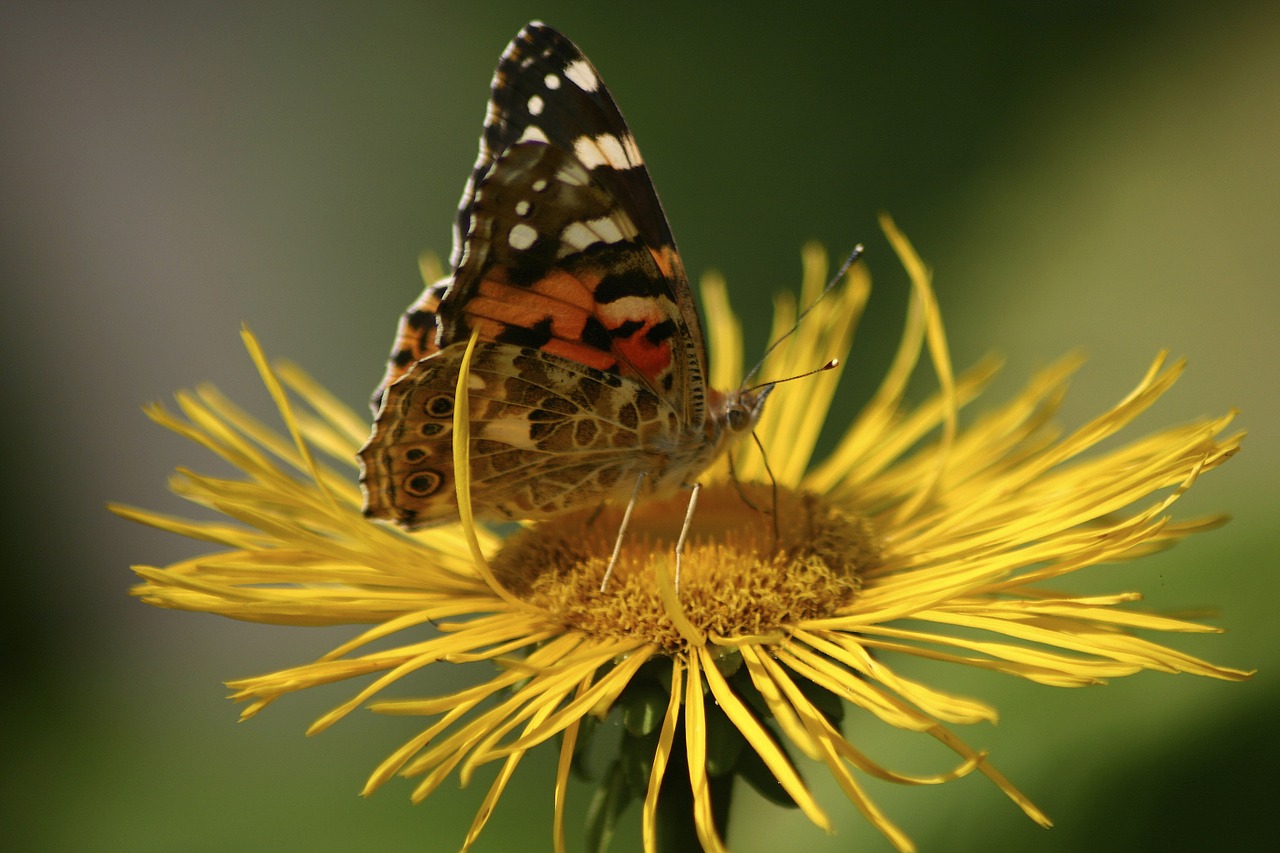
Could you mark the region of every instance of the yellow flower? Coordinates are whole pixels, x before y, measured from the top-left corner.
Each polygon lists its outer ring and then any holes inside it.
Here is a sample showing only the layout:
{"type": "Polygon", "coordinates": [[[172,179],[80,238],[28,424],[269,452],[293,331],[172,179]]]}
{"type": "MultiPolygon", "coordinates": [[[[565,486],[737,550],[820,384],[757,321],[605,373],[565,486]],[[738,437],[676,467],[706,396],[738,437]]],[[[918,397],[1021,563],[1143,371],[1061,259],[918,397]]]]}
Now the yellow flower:
{"type": "MultiPolygon", "coordinates": [[[[236,481],[180,472],[172,487],[235,523],[185,521],[133,508],[112,508],[125,517],[218,545],[222,550],[163,568],[138,567],[137,597],[154,605],[287,625],[366,624],[367,630],[310,664],[230,683],[248,718],[285,693],[365,675],[373,679],[310,727],[311,734],[326,728],[397,681],[429,687],[428,666],[467,665],[481,678],[473,686],[432,698],[372,700],[374,712],[430,718],[428,726],[379,765],[364,787],[368,794],[396,774],[421,778],[412,798],[420,801],[456,770],[463,784],[483,763],[503,762],[462,846],[473,843],[525,751],[558,737],[560,757],[554,789],[555,849],[564,850],[563,814],[569,775],[597,723],[616,711],[625,731],[601,783],[588,828],[593,850],[604,845],[627,801],[641,798],[645,850],[672,849],[695,836],[705,850],[720,851],[732,782],[739,777],[828,830],[828,816],[800,775],[793,751],[825,766],[854,805],[900,850],[912,842],[864,793],[863,777],[927,785],[979,771],[1042,826],[1049,820],[949,726],[995,720],[993,707],[910,680],[891,668],[896,657],[908,655],[1003,672],[1048,685],[1074,688],[1149,669],[1239,680],[1250,673],[1212,665],[1136,635],[1135,631],[1209,632],[1209,627],[1133,608],[1137,593],[1081,596],[1043,585],[1086,567],[1145,555],[1222,520],[1172,521],[1167,510],[1201,474],[1234,454],[1242,436],[1225,434],[1232,415],[1170,428],[1085,456],[1161,397],[1183,369],[1160,354],[1127,398],[1072,433],[1060,434],[1051,421],[1079,359],[1068,358],[1039,372],[1015,398],[960,425],[957,411],[977,398],[998,367],[992,358],[953,378],[928,274],[905,239],[886,221],[886,229],[914,284],[901,347],[878,391],[822,461],[812,459],[840,377],[838,368],[778,389],[758,427],[759,449],[747,442],[734,450],[735,485],[724,460],[706,474],[677,591],[671,577],[674,538],[684,518],[682,499],[638,506],[608,589],[599,591],[620,519],[613,508],[522,528],[508,538],[470,521],[465,464],[458,466],[463,522],[412,534],[364,520],[353,469],[368,425],[291,364],[270,366],[247,331],[244,338],[288,429],[288,439],[248,416],[209,387],[177,397],[185,419],[153,406],[151,418],[219,454],[245,474],[236,481]],[[870,760],[840,729],[846,711],[936,739],[957,754],[957,764],[928,777],[907,777],[870,760]],[[925,351],[939,380],[937,393],[916,406],[904,401],[905,387],[925,351]]],[[[761,376],[792,376],[848,352],[870,281],[858,268],[768,357],[761,376]]],[[[742,377],[740,335],[719,280],[703,282],[715,386],[736,388],[742,377]]],[[[806,250],[803,302],[812,303],[826,275],[823,254],[806,250]]],[[[793,325],[796,306],[784,298],[776,306],[775,339],[793,325]]],[[[459,406],[455,434],[466,437],[465,407],[459,406]]]]}

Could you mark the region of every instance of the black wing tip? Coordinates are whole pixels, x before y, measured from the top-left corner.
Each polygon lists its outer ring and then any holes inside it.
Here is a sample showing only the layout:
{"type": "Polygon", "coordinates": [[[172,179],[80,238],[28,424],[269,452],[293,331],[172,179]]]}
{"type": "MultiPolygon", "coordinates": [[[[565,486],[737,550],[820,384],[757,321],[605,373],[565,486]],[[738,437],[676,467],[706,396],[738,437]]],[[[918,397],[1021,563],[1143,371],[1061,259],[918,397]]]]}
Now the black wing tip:
{"type": "Polygon", "coordinates": [[[557,51],[566,52],[576,56],[582,56],[582,52],[573,41],[556,28],[549,25],[540,20],[532,20],[523,27],[513,41],[513,45],[519,42],[523,42],[531,47],[548,47],[557,51]]]}
{"type": "Polygon", "coordinates": [[[524,42],[530,44],[536,44],[554,37],[565,38],[562,34],[554,28],[549,26],[540,20],[531,20],[517,34],[513,42],[524,42]]]}

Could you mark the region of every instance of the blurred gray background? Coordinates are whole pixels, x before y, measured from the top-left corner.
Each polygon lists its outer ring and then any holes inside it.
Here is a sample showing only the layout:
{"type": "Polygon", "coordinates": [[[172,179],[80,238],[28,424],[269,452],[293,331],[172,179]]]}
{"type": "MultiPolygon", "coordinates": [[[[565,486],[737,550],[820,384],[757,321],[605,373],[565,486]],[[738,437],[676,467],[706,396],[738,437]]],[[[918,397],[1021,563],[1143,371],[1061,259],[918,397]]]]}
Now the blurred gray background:
{"type": "MultiPolygon", "coordinates": [[[[161,564],[201,552],[200,545],[120,521],[103,510],[107,500],[183,512],[164,484],[174,466],[220,471],[202,452],[146,422],[138,407],[206,380],[262,415],[271,411],[237,335],[246,321],[273,355],[294,358],[359,411],[379,377],[398,313],[419,292],[415,256],[424,248],[447,255],[450,220],[474,155],[489,79],[500,50],[526,20],[539,16],[576,40],[600,68],[637,134],[692,275],[720,268],[747,323],[749,354],[765,346],[766,296],[797,283],[800,244],[816,237],[838,254],[863,241],[876,286],[836,423],[846,422],[882,371],[900,326],[905,280],[874,222],[887,209],[933,266],[957,365],[994,348],[1010,358],[993,400],[1013,392],[1032,369],[1078,346],[1090,356],[1063,415],[1074,426],[1125,394],[1161,347],[1192,359],[1188,375],[1132,433],[1240,406],[1250,436],[1240,457],[1198,483],[1179,514],[1231,512],[1233,524],[1137,564],[1094,569],[1077,588],[1144,591],[1163,610],[1217,606],[1226,635],[1162,638],[1219,663],[1261,671],[1246,685],[1147,673],[1098,690],[1053,690],[983,673],[916,667],[919,677],[997,703],[1002,723],[960,731],[1059,823],[1041,831],[980,777],[932,789],[868,788],[924,850],[1140,850],[1272,848],[1280,635],[1273,525],[1278,475],[1276,234],[1280,203],[1280,7],[1270,3],[993,2],[974,12],[952,4],[246,3],[133,2],[0,4],[0,279],[3,291],[5,499],[3,836],[24,851],[450,850],[459,846],[489,777],[460,792],[452,781],[419,807],[408,804],[409,784],[394,781],[368,801],[357,796],[366,774],[420,723],[359,713],[316,740],[301,736],[310,720],[348,695],[346,687],[290,699],[241,726],[220,682],[314,659],[351,632],[272,628],[147,608],[127,597],[130,563],[161,564]]],[[[729,837],[736,851],[888,849],[831,784],[815,781],[838,830],[827,838],[796,814],[740,806],[729,837]]],[[[551,752],[528,759],[475,850],[549,849],[551,752]]],[[[874,757],[915,773],[948,767],[947,758],[851,717],[847,732],[874,757]]],[[[590,792],[577,788],[570,806],[571,849],[590,792]]],[[[638,850],[638,808],[614,849],[638,850]]]]}

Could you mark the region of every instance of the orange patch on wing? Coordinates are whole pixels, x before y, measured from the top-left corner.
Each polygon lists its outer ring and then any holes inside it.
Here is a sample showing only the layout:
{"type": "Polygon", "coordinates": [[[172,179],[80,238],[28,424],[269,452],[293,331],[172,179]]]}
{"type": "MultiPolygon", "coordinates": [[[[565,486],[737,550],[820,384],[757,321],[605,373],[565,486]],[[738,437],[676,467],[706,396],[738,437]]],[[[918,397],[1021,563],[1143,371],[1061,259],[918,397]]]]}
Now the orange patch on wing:
{"type": "Polygon", "coordinates": [[[645,326],[629,337],[615,339],[614,348],[625,362],[637,373],[652,383],[656,381],[658,376],[668,369],[672,360],[671,349],[669,340],[663,340],[655,344],[646,336],[653,323],[646,322],[645,326]]]}
{"type": "Polygon", "coordinates": [[[399,319],[391,358],[379,388],[384,389],[404,375],[417,362],[440,350],[435,341],[436,327],[433,321],[415,328],[409,321],[410,316],[423,313],[435,314],[439,309],[440,299],[436,294],[428,290],[411,305],[399,319]],[[409,353],[410,357],[401,364],[399,356],[403,353],[409,353]]]}
{"type": "Polygon", "coordinates": [[[526,288],[511,285],[495,278],[487,278],[480,283],[479,292],[466,306],[467,315],[475,317],[489,319],[512,326],[531,328],[549,317],[552,322],[552,332],[554,336],[570,340],[580,339],[587,320],[593,313],[594,304],[590,292],[582,281],[561,272],[556,272],[526,288]]]}
{"type": "Polygon", "coordinates": [[[616,360],[611,354],[587,345],[554,338],[541,348],[545,352],[603,371],[607,371],[615,366],[616,360]]]}
{"type": "Polygon", "coordinates": [[[596,314],[597,306],[594,299],[594,292],[601,278],[598,274],[579,277],[557,270],[535,283],[531,289],[553,305],[546,311],[552,319],[552,332],[555,337],[568,341],[582,340],[587,320],[596,314]]]}
{"type": "Polygon", "coordinates": [[[600,276],[594,273],[589,277],[579,278],[561,270],[551,270],[547,275],[534,283],[529,289],[546,297],[568,304],[589,312],[594,304],[593,292],[600,280],[600,276]]]}
{"type": "MultiPolygon", "coordinates": [[[[524,288],[505,282],[505,269],[495,268],[480,282],[477,294],[467,303],[466,312],[484,340],[493,340],[509,327],[534,328],[550,319],[552,338],[540,348],[550,354],[601,370],[617,369],[624,375],[635,376],[653,384],[670,368],[673,358],[670,341],[667,337],[655,343],[648,337],[652,329],[671,317],[654,298],[627,297],[608,304],[595,303],[594,290],[603,277],[597,273],[574,276],[560,270],[550,271],[547,276],[524,288]],[[611,332],[631,323],[641,324],[629,335],[613,338],[611,353],[582,342],[586,325],[593,316],[611,332]]],[[[672,269],[671,262],[679,263],[673,254],[666,250],[653,255],[665,271],[672,269]]]]}
{"type": "Polygon", "coordinates": [[[670,341],[666,338],[654,343],[648,336],[654,327],[669,319],[669,315],[656,300],[633,295],[599,307],[599,317],[609,329],[618,329],[628,322],[641,324],[628,336],[614,338],[613,347],[625,364],[628,371],[637,374],[652,383],[670,366],[672,359],[670,341]]]}

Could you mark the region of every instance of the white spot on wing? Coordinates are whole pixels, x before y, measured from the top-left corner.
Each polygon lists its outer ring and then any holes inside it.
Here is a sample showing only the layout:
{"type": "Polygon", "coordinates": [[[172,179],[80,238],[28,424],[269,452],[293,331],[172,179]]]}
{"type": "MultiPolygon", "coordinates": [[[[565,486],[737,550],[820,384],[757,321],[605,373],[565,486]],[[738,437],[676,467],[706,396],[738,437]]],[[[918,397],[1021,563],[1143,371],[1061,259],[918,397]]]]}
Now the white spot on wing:
{"type": "Polygon", "coordinates": [[[575,222],[565,227],[560,236],[562,243],[577,251],[581,251],[596,243],[617,243],[634,236],[636,232],[629,220],[624,217],[617,219],[610,217],[602,217],[594,220],[575,222]]]}
{"type": "Polygon", "coordinates": [[[583,250],[598,241],[598,237],[582,222],[574,222],[564,228],[560,236],[562,242],[579,251],[583,250]]]}
{"type": "Polygon", "coordinates": [[[526,142],[530,141],[548,143],[548,138],[542,130],[535,125],[529,125],[524,130],[517,142],[526,142]]]}
{"type": "Polygon", "coordinates": [[[608,163],[616,169],[625,169],[631,167],[622,144],[618,138],[609,134],[602,134],[596,138],[596,142],[600,147],[608,163]]]}
{"type": "Polygon", "coordinates": [[[531,437],[528,421],[517,418],[500,418],[485,421],[474,434],[485,439],[500,442],[516,448],[536,449],[531,437]]]}
{"type": "Polygon", "coordinates": [[[519,200],[515,206],[515,211],[517,215],[523,217],[528,215],[530,208],[530,203],[525,200],[519,200]]]}
{"type": "Polygon", "coordinates": [[[539,95],[533,95],[528,100],[527,105],[529,113],[534,116],[537,116],[541,114],[544,107],[544,101],[539,95]]]}
{"type": "Polygon", "coordinates": [[[547,88],[551,90],[558,90],[561,84],[560,78],[555,73],[548,73],[544,78],[544,82],[547,88]]]}
{"type": "Polygon", "coordinates": [[[547,180],[543,178],[537,178],[531,185],[532,190],[536,192],[542,192],[547,188],[548,184],[547,180]]]}
{"type": "Polygon", "coordinates": [[[511,247],[517,250],[521,251],[529,249],[537,240],[538,235],[536,230],[527,224],[519,223],[512,227],[508,236],[508,242],[511,247]]]}
{"type": "Polygon", "coordinates": [[[577,159],[589,170],[605,164],[604,156],[592,137],[582,136],[576,139],[574,143],[574,153],[577,159]]]}
{"type": "MultiPolygon", "coordinates": [[[[608,243],[620,242],[626,238],[620,225],[630,226],[629,220],[619,222],[608,216],[586,222],[586,225],[604,241],[608,243]]],[[[630,236],[634,236],[634,230],[630,236]]]]}
{"type": "Polygon", "coordinates": [[[590,179],[587,173],[573,164],[569,164],[560,169],[556,174],[556,179],[561,182],[570,186],[586,186],[590,179]]]}
{"type": "Polygon", "coordinates": [[[565,67],[564,72],[565,76],[583,90],[587,92],[594,92],[599,86],[599,79],[594,70],[586,60],[576,60],[565,67]]]}
{"type": "MultiPolygon", "coordinates": [[[[577,138],[574,143],[574,154],[581,163],[589,169],[607,166],[619,170],[626,170],[635,165],[639,165],[639,161],[633,162],[629,159],[626,147],[617,137],[606,133],[595,137],[583,136],[577,138]]],[[[633,139],[630,147],[635,148],[633,139]]]]}

